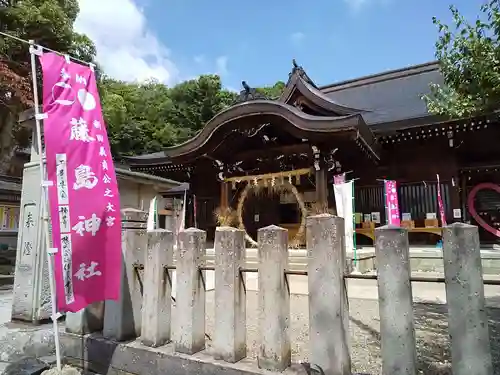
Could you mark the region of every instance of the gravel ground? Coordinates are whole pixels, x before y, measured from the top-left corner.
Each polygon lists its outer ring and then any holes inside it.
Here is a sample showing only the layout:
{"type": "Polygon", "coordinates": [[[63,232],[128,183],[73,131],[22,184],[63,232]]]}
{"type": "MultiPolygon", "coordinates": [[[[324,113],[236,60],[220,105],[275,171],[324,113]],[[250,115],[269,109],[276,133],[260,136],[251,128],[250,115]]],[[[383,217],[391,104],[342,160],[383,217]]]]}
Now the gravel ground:
{"type": "MultiPolygon", "coordinates": [[[[447,324],[446,305],[414,304],[420,373],[427,375],[451,375],[451,368],[447,324]]],[[[373,300],[350,299],[350,322],[352,366],[353,373],[361,373],[373,375],[381,374],[380,340],[378,302],[373,300]]],[[[308,345],[308,311],[307,296],[299,295],[291,295],[291,328],[292,362],[307,361],[309,356],[308,345]]],[[[258,351],[258,316],[257,311],[258,301],[256,292],[247,292],[247,339],[248,357],[255,359],[258,351]]],[[[500,309],[489,309],[490,332],[494,367],[494,375],[500,375],[500,309]]],[[[206,328],[208,336],[213,337],[214,311],[213,292],[208,292],[206,310],[207,315],[206,328]]],[[[207,349],[211,349],[209,340],[207,349]]]]}

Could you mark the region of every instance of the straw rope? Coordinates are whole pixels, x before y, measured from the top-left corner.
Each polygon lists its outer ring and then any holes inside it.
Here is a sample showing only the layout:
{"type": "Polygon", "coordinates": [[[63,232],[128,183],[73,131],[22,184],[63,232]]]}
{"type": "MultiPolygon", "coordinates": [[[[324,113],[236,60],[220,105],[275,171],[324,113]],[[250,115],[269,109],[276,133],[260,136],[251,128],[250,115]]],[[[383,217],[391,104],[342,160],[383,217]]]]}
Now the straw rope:
{"type": "MultiPolygon", "coordinates": [[[[307,213],[307,209],[301,195],[295,186],[289,183],[284,184],[279,186],[279,188],[284,190],[289,191],[293,194],[296,199],[301,212],[301,218],[300,225],[299,229],[291,242],[298,244],[303,237],[305,230],[307,213]]],[[[248,183],[242,191],[238,200],[237,209],[236,211],[238,219],[238,224],[239,228],[245,231],[245,237],[248,242],[254,247],[258,247],[258,242],[253,239],[248,233],[244,224],[243,219],[244,202],[245,202],[249,194],[252,190],[257,188],[257,186],[250,183],[248,183]]]]}

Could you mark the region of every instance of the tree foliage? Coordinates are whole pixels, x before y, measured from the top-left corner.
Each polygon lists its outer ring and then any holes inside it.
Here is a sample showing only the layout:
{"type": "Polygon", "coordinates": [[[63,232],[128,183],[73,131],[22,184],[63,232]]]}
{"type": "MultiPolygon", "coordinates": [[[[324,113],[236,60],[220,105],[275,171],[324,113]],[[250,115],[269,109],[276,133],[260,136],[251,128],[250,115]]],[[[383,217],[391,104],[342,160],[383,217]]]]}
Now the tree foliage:
{"type": "MultiPolygon", "coordinates": [[[[206,75],[169,87],[153,80],[142,83],[123,82],[108,77],[98,69],[98,81],[104,117],[107,124],[111,147],[115,158],[159,151],[166,147],[184,142],[201,130],[206,123],[219,112],[234,103],[238,93],[223,89],[219,75],[206,75]]],[[[77,0],[0,0],[0,31],[25,40],[34,39],[36,43],[57,51],[66,53],[85,61],[93,61],[96,53],[95,46],[86,36],[74,32],[73,25],[79,11],[77,0]]],[[[30,56],[27,44],[0,36],[0,170],[9,158],[13,147],[19,140],[12,141],[13,130],[5,131],[6,114],[10,116],[10,123],[14,122],[19,112],[32,105],[30,56]]],[[[283,82],[277,82],[274,86],[259,88],[256,90],[270,98],[278,97],[285,86],[283,82]]]]}
{"type": "Polygon", "coordinates": [[[104,115],[108,130],[112,150],[115,157],[159,151],[165,147],[177,144],[189,138],[202,128],[205,123],[221,110],[233,102],[236,94],[221,88],[220,77],[213,75],[204,75],[196,79],[183,82],[171,88],[153,80],[145,83],[130,83],[114,80],[108,77],[103,77],[99,84],[104,115]]]}
{"type": "MultiPolygon", "coordinates": [[[[77,0],[10,0],[5,2],[0,9],[0,31],[25,40],[33,40],[37,43],[54,50],[73,55],[87,61],[92,61],[96,52],[93,43],[86,36],[78,34],[72,29],[79,11],[77,0]]],[[[30,74],[30,56],[28,50],[28,45],[13,39],[0,36],[0,111],[10,110],[18,111],[19,107],[30,105],[32,101],[30,74]]]]}
{"type": "MultiPolygon", "coordinates": [[[[108,77],[103,77],[99,83],[104,115],[107,126],[113,154],[116,158],[159,151],[166,147],[181,143],[192,137],[203,128],[206,123],[218,113],[235,102],[237,94],[222,87],[220,77],[216,75],[203,75],[195,79],[182,82],[170,88],[156,81],[151,81],[144,83],[129,83],[114,80],[108,77]]],[[[279,82],[272,86],[256,89],[268,97],[279,97],[285,86],[283,82],[279,82]]]]}
{"type": "Polygon", "coordinates": [[[431,94],[424,97],[430,112],[455,118],[470,116],[495,110],[499,108],[500,97],[500,0],[492,0],[480,7],[480,13],[475,22],[468,22],[454,5],[450,7],[453,18],[453,24],[449,26],[434,18],[433,22],[438,27],[439,35],[436,45],[436,54],[444,80],[444,85],[431,84],[431,94]]]}
{"type": "Polygon", "coordinates": [[[256,91],[261,94],[263,94],[266,98],[273,99],[280,97],[285,87],[285,83],[282,81],[278,81],[272,86],[268,86],[260,88],[256,88],[256,91]]]}
{"type": "MultiPolygon", "coordinates": [[[[32,40],[36,43],[57,51],[70,54],[86,61],[92,61],[95,54],[95,48],[92,42],[85,36],[77,33],[72,29],[79,10],[77,0],[0,0],[0,31],[24,40],[32,40]]],[[[11,161],[15,147],[19,145],[25,147],[29,139],[29,130],[17,127],[17,117],[20,112],[32,105],[33,101],[29,47],[27,43],[0,35],[0,173],[20,173],[12,171],[13,165],[11,161]]]]}

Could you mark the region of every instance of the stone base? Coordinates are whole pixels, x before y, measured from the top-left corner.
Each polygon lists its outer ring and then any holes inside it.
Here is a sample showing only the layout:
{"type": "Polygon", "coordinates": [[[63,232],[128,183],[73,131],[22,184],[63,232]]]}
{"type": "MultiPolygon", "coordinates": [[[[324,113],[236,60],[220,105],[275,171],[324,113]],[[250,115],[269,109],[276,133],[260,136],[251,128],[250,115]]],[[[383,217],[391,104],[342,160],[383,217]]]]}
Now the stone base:
{"type": "Polygon", "coordinates": [[[226,375],[238,375],[273,374],[273,372],[258,369],[255,361],[245,359],[235,364],[230,364],[223,361],[214,360],[212,356],[203,351],[194,355],[186,355],[174,352],[172,343],[158,348],[152,348],[144,346],[138,340],[127,343],[119,343],[105,339],[97,335],[80,336],[63,332],[61,336],[62,349],[65,363],[104,375],[162,375],[166,374],[177,375],[195,374],[200,375],[218,375],[222,373],[226,375]]]}
{"type": "MultiPolygon", "coordinates": [[[[53,355],[55,351],[53,329],[52,324],[37,326],[21,323],[7,323],[0,326],[0,352],[2,361],[12,362],[27,357],[36,357],[36,358],[53,355]]],[[[60,326],[62,331],[64,328],[60,326]]]]}
{"type": "MultiPolygon", "coordinates": [[[[258,369],[255,361],[244,359],[234,364],[216,360],[204,351],[193,355],[174,353],[173,344],[168,344],[159,348],[144,347],[139,340],[126,343],[119,343],[105,339],[98,335],[87,335],[83,337],[75,334],[64,333],[61,338],[65,363],[84,370],[83,375],[97,374],[102,375],[162,375],[166,374],[173,375],[221,375],[308,375],[317,372],[309,371],[309,363],[293,364],[283,372],[276,372],[258,369]]],[[[363,373],[353,373],[353,375],[370,375],[363,373]]]]}

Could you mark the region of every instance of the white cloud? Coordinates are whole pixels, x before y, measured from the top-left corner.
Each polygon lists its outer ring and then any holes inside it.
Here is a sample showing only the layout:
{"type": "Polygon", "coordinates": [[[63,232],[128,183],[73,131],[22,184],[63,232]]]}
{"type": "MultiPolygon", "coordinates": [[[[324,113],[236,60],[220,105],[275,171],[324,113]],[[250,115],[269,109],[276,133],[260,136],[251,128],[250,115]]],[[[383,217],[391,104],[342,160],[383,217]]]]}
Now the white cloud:
{"type": "Polygon", "coordinates": [[[295,32],[291,34],[290,39],[292,43],[296,45],[300,45],[303,41],[305,38],[305,34],[302,32],[295,32]]]}
{"type": "Polygon", "coordinates": [[[198,55],[196,56],[195,56],[193,60],[194,60],[195,63],[200,65],[205,63],[206,59],[204,55],[198,55]]]}
{"type": "Polygon", "coordinates": [[[390,4],[392,0],[344,0],[344,2],[351,10],[355,12],[360,11],[365,8],[372,5],[388,5],[390,4]]]}
{"type": "Polygon", "coordinates": [[[93,40],[97,48],[97,60],[106,74],[114,78],[129,81],[142,81],[153,78],[165,83],[170,84],[177,81],[179,73],[175,65],[169,57],[169,51],[147,26],[147,21],[143,12],[133,0],[78,0],[80,11],[75,26],[76,31],[83,33],[93,40]]]}
{"type": "Polygon", "coordinates": [[[369,1],[367,0],[344,0],[345,3],[351,8],[357,10],[367,3],[369,1]]]}
{"type": "Polygon", "coordinates": [[[216,58],[216,73],[220,75],[220,76],[227,75],[228,73],[228,66],[227,68],[228,61],[228,57],[226,56],[220,56],[216,58]]]}

